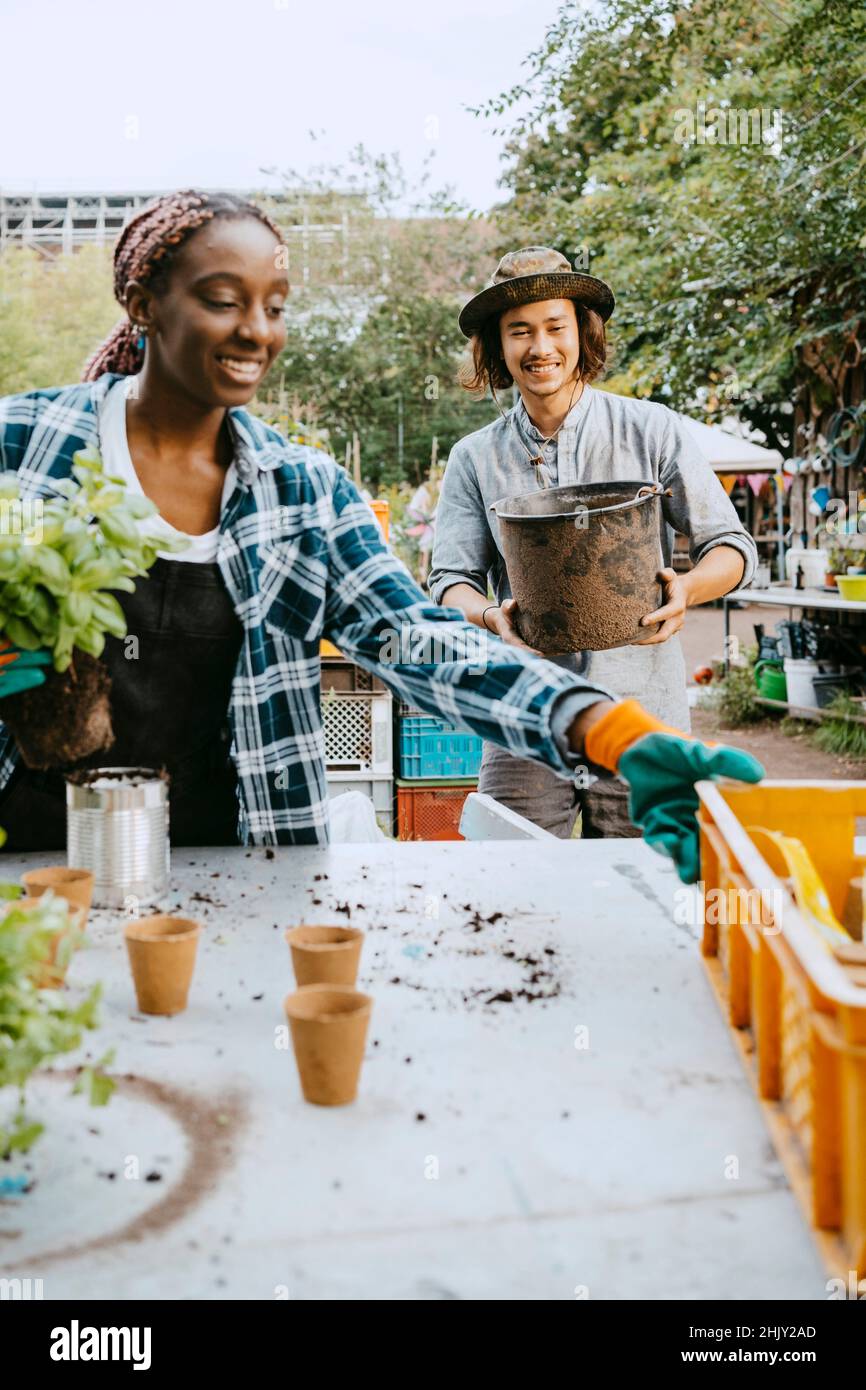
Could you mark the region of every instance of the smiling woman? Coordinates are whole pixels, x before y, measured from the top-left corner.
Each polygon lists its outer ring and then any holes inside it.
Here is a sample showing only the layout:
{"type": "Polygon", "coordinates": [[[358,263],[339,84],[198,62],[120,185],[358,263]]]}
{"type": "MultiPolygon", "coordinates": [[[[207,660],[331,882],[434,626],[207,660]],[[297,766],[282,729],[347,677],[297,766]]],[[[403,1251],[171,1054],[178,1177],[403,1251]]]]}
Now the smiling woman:
{"type": "MultiPolygon", "coordinates": [[[[172,838],[175,843],[237,842],[237,775],[229,754],[228,703],[244,632],[218,563],[221,515],[239,484],[234,426],[229,412],[247,402],[285,342],[284,306],[289,287],[285,267],[285,248],[277,228],[256,205],[231,195],[186,191],[158,199],[127,225],[115,249],[114,289],[127,314],[86,365],[84,379],[94,384],[81,406],[93,409],[96,440],[108,472],[122,478],[130,491],[151,498],[159,515],[143,527],[161,547],[147,583],[120,597],[128,636],[108,639],[103,658],[111,680],[114,739],[109,760],[115,765],[166,766],[172,777],[172,838]],[[180,555],[167,541],[181,535],[188,545],[180,555]]],[[[65,769],[36,773],[17,763],[2,793],[1,814],[10,831],[9,846],[60,849],[65,842],[65,769]]],[[[84,766],[107,761],[102,751],[85,760],[84,766]]],[[[62,472],[65,447],[59,448],[55,467],[62,472]]]]}

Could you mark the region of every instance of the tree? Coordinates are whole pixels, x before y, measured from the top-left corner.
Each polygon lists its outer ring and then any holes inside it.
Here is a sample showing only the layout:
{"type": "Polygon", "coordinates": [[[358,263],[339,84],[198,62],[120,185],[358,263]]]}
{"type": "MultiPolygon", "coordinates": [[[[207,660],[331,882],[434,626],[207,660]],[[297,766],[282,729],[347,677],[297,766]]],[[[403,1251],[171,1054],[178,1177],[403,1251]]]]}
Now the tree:
{"type": "Polygon", "coordinates": [[[89,246],[49,261],[30,248],[10,247],[0,257],[0,395],[80,382],[83,364],[121,314],[112,294],[111,253],[108,248],[89,246]]]}
{"type": "Polygon", "coordinates": [[[492,228],[455,202],[449,188],[431,189],[429,167],[416,187],[409,185],[397,156],[372,156],[360,146],[345,165],[319,167],[308,178],[287,171],[282,191],[268,207],[287,235],[292,292],[289,301],[289,342],[263,388],[265,394],[279,392],[304,402],[306,416],[327,429],[338,458],[355,431],[360,435],[364,478],[375,485],[422,479],[428,468],[434,436],[442,456],[456,439],[491,420],[493,405],[472,399],[455,383],[464,343],[457,326],[458,311],[479,277],[488,278],[491,260],[492,228]],[[403,439],[401,460],[398,439],[401,418],[403,439]]]}
{"type": "Polygon", "coordinates": [[[733,406],[779,446],[788,445],[795,397],[805,386],[826,394],[834,389],[820,363],[839,361],[862,321],[866,283],[863,163],[866,146],[866,9],[838,0],[693,0],[607,0],[590,10],[567,3],[529,64],[528,80],[489,103],[484,112],[507,117],[508,200],[497,212],[500,244],[551,243],[612,285],[619,301],[613,329],[617,360],[611,387],[719,418],[733,406]]]}

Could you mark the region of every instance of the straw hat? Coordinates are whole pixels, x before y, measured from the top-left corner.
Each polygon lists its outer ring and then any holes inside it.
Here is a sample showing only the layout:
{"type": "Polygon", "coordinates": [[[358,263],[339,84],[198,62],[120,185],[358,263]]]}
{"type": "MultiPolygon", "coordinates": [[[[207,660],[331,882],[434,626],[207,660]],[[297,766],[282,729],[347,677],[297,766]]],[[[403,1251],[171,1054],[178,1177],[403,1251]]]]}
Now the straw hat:
{"type": "Polygon", "coordinates": [[[479,330],[489,317],[513,306],[551,299],[572,298],[597,311],[604,321],[608,319],[616,302],[611,289],[602,280],[574,271],[565,256],[550,248],[533,246],[510,252],[502,257],[489,285],[466,304],[459,317],[459,327],[466,338],[479,330]]]}

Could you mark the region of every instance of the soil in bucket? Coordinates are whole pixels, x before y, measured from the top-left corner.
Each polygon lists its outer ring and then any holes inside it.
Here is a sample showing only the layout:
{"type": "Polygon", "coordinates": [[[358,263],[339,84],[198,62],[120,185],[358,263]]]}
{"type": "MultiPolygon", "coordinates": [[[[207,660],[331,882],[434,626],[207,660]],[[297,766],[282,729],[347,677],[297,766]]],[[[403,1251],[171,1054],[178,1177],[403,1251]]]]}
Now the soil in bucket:
{"type": "Polygon", "coordinates": [[[373,998],[350,987],[324,984],[302,986],[296,993],[285,997],[284,1006],[290,1027],[292,1042],[304,1097],[307,1102],[322,1105],[343,1105],[355,1101],[373,998]]]}
{"type": "Polygon", "coordinates": [[[44,684],[0,699],[0,717],[13,735],[25,765],[35,771],[65,766],[108,748],[114,741],[110,710],[110,677],[103,663],[88,654],[76,649],[71,666],[61,674],[49,667],[44,684]]]}
{"type": "Polygon", "coordinates": [[[648,639],[658,627],[641,627],[641,619],[663,603],[663,590],[656,576],[663,563],[660,542],[661,489],[638,480],[553,488],[504,499],[494,504],[510,587],[518,606],[518,627],[521,637],[532,647],[550,655],[587,650],[604,650],[648,639]]]}

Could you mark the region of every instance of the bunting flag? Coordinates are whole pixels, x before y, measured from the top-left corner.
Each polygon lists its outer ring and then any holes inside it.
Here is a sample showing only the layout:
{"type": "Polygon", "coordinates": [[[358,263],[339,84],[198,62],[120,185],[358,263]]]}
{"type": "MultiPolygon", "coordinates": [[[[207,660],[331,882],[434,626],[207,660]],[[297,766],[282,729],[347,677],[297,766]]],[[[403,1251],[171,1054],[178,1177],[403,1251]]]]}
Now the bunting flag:
{"type": "Polygon", "coordinates": [[[727,495],[729,496],[738,482],[737,476],[732,474],[721,474],[719,479],[727,495]]]}
{"type": "Polygon", "coordinates": [[[752,473],[747,475],[747,482],[755,497],[757,498],[768,479],[771,475],[768,473],[752,473]]]}

